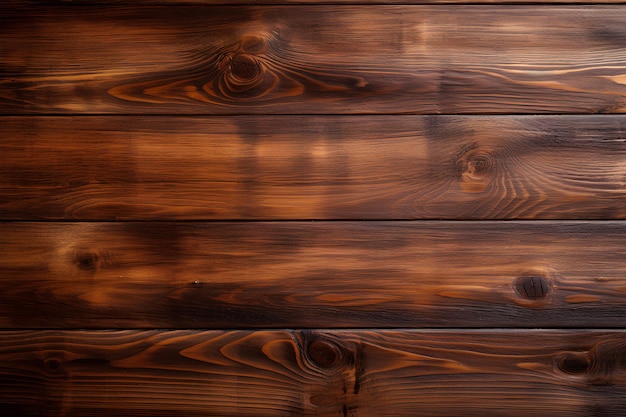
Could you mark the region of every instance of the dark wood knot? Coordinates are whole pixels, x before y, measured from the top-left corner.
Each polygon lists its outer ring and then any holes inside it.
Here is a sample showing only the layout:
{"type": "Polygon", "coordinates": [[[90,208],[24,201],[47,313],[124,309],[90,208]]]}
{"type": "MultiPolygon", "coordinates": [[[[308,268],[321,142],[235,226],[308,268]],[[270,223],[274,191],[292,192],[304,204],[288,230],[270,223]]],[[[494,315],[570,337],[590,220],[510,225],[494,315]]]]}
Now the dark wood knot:
{"type": "Polygon", "coordinates": [[[589,369],[591,365],[591,361],[588,352],[570,352],[562,357],[558,364],[559,368],[564,372],[570,374],[579,374],[586,373],[589,369]]]}
{"type": "Polygon", "coordinates": [[[261,65],[253,56],[246,54],[237,54],[232,59],[230,65],[230,73],[232,77],[241,82],[247,82],[255,80],[261,73],[261,65]]]}
{"type": "Polygon", "coordinates": [[[77,256],[76,261],[79,268],[85,270],[92,270],[96,268],[98,260],[97,254],[93,253],[82,253],[77,256]]]}
{"type": "Polygon", "coordinates": [[[220,90],[223,94],[228,95],[249,94],[253,96],[261,93],[263,90],[262,84],[267,81],[267,75],[264,67],[260,60],[256,57],[246,53],[237,52],[233,53],[227,53],[220,57],[218,61],[218,68],[221,72],[220,79],[221,88],[220,90]],[[258,87],[262,89],[259,91],[254,90],[258,87]]]}
{"type": "Polygon", "coordinates": [[[49,358],[44,361],[44,367],[48,372],[53,373],[57,373],[61,371],[62,369],[62,362],[60,359],[54,358],[49,358]]]}
{"type": "Polygon", "coordinates": [[[314,364],[321,368],[332,368],[336,366],[341,362],[342,356],[341,349],[335,344],[329,341],[320,339],[315,339],[309,343],[307,351],[309,357],[314,364]]]}
{"type": "Polygon", "coordinates": [[[226,99],[231,100],[248,100],[264,96],[277,85],[278,81],[277,75],[271,71],[266,62],[269,44],[267,39],[261,36],[247,35],[222,52],[218,57],[216,63],[218,72],[215,79],[210,82],[211,88],[205,87],[205,91],[211,90],[226,99]]]}
{"type": "Polygon", "coordinates": [[[531,300],[538,300],[546,297],[549,291],[549,285],[546,279],[547,278],[537,275],[520,276],[516,279],[514,284],[516,292],[522,297],[531,300]]]}

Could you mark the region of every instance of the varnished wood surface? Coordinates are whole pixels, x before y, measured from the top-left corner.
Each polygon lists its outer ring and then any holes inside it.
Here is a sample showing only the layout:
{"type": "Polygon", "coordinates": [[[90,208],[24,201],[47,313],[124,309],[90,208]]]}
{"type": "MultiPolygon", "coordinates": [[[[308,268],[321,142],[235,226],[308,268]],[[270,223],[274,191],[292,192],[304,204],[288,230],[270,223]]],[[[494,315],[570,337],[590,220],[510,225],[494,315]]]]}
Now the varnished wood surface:
{"type": "Polygon", "coordinates": [[[0,112],[7,114],[55,113],[184,113],[207,114],[268,113],[324,114],[329,113],[620,113],[626,111],[626,10],[618,6],[461,6],[257,6],[223,7],[200,5],[130,5],[68,6],[65,2],[34,7],[17,1],[0,4],[0,112]]]}
{"type": "Polygon", "coordinates": [[[315,416],[386,417],[429,416],[464,417],[493,416],[622,417],[626,411],[626,335],[621,331],[382,331],[327,331],[306,332],[290,331],[191,331],[39,332],[0,332],[0,404],[14,416],[195,416],[315,416]]]}
{"type": "Polygon", "coordinates": [[[581,116],[343,116],[339,117],[257,116],[205,118],[199,117],[7,117],[0,119],[0,129],[5,134],[0,144],[0,219],[156,220],[300,219],[622,219],[626,217],[626,117],[616,116],[581,116]]]}
{"type": "Polygon", "coordinates": [[[0,2],[0,220],[0,284],[0,415],[10,417],[198,417],[202,416],[441,417],[621,417],[626,416],[626,221],[626,168],[626,128],[623,116],[596,113],[626,113],[626,11],[622,1],[547,0],[540,5],[531,0],[331,0],[324,5],[314,0],[20,0],[0,2]],[[429,221],[345,221],[425,219],[429,221]]]}
{"type": "Polygon", "coordinates": [[[626,224],[622,222],[416,222],[140,223],[7,223],[0,226],[0,328],[197,328],[436,327],[623,327],[626,314],[626,224]]]}

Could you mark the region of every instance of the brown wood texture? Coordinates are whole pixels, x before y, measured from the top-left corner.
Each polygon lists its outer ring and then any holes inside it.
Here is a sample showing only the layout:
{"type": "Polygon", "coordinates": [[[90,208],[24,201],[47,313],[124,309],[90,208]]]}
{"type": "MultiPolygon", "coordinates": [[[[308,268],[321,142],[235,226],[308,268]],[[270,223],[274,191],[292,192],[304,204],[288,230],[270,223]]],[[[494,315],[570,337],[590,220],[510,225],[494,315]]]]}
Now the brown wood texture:
{"type": "Polygon", "coordinates": [[[622,222],[362,222],[192,223],[4,223],[0,229],[0,328],[175,328],[458,327],[623,327],[626,314],[626,224],[622,222]]]}
{"type": "Polygon", "coordinates": [[[376,6],[228,6],[106,5],[77,7],[65,4],[34,6],[4,1],[0,6],[0,112],[7,114],[60,113],[160,113],[228,114],[247,113],[348,114],[359,113],[620,113],[626,111],[626,10],[618,6],[376,6]]]}
{"type": "Polygon", "coordinates": [[[59,219],[101,220],[348,219],[622,219],[626,217],[626,117],[617,115],[596,116],[340,116],[249,116],[224,118],[176,117],[6,117],[0,120],[0,128],[5,135],[0,144],[0,218],[8,220],[59,219]]]}
{"type": "Polygon", "coordinates": [[[396,417],[419,416],[474,417],[493,416],[622,417],[626,411],[626,334],[621,331],[378,331],[329,331],[286,331],[179,331],[55,332],[21,331],[0,333],[0,381],[6,389],[0,390],[0,404],[14,416],[227,416],[279,416],[396,417]]]}
{"type": "Polygon", "coordinates": [[[626,117],[626,69],[626,7],[621,0],[435,0],[265,0],[0,0],[0,415],[10,417],[281,417],[622,417],[626,416],[626,117]]]}

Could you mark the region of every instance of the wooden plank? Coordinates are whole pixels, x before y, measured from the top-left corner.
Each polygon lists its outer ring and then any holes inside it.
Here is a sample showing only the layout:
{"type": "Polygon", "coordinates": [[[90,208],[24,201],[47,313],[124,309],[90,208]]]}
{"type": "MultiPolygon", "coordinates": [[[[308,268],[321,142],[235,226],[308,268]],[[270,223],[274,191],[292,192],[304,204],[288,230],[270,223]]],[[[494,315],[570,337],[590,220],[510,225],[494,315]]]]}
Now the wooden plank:
{"type": "Polygon", "coordinates": [[[302,332],[280,331],[187,331],[50,332],[22,331],[0,333],[0,404],[17,416],[223,416],[428,416],[465,417],[492,416],[622,417],[626,411],[626,334],[622,331],[428,331],[318,331],[302,332]]]}
{"type": "Polygon", "coordinates": [[[626,219],[626,118],[622,116],[484,116],[345,116],[341,117],[253,116],[222,118],[168,117],[82,117],[5,117],[0,120],[0,129],[6,135],[0,143],[0,218],[10,220],[55,219],[108,220],[345,219],[626,219]]]}
{"type": "Polygon", "coordinates": [[[593,327],[622,328],[626,314],[626,222],[348,222],[192,223],[4,223],[0,229],[0,328],[251,328],[382,327],[593,327]]]}
{"type": "Polygon", "coordinates": [[[217,7],[202,5],[85,5],[79,7],[66,4],[34,6],[12,2],[0,4],[0,112],[7,114],[54,113],[183,113],[208,114],[261,113],[428,113],[621,113],[626,111],[626,9],[618,6],[374,6],[265,6],[217,7]]]}

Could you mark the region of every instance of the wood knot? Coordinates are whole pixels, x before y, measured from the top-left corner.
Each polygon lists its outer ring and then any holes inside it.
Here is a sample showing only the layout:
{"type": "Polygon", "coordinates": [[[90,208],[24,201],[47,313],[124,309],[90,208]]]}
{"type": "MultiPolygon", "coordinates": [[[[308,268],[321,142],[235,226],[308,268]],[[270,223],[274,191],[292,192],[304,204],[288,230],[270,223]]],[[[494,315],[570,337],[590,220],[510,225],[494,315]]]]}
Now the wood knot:
{"type": "Polygon", "coordinates": [[[515,280],[514,285],[516,291],[520,296],[529,300],[538,300],[546,297],[549,291],[549,283],[545,277],[537,275],[528,275],[519,277],[515,280]]]}
{"type": "Polygon", "coordinates": [[[312,363],[321,368],[332,368],[338,365],[341,361],[343,355],[341,349],[335,344],[327,340],[315,339],[309,343],[307,350],[308,355],[312,363]]]}
{"type": "Polygon", "coordinates": [[[98,259],[98,255],[94,253],[82,253],[77,256],[76,261],[77,266],[81,269],[86,270],[92,270],[97,267],[98,259]]]}
{"type": "Polygon", "coordinates": [[[478,148],[476,144],[462,150],[457,156],[455,163],[461,187],[465,192],[476,193],[483,192],[487,187],[492,176],[492,172],[496,166],[496,162],[491,153],[483,149],[478,148]]]}
{"type": "Polygon", "coordinates": [[[248,101],[255,100],[261,97],[266,97],[269,92],[278,85],[279,81],[278,75],[271,70],[271,65],[266,64],[269,45],[268,38],[252,35],[248,35],[241,38],[236,42],[222,51],[215,61],[217,69],[216,77],[208,82],[203,88],[205,92],[210,92],[228,101],[248,101]]]}
{"type": "Polygon", "coordinates": [[[284,99],[287,90],[293,90],[300,87],[299,83],[289,74],[281,70],[281,57],[276,55],[277,49],[274,44],[276,40],[273,34],[261,32],[251,35],[244,35],[221,47],[217,50],[210,48],[211,54],[193,71],[194,77],[174,83],[176,89],[180,89],[185,97],[193,101],[198,100],[212,103],[233,105],[259,104],[277,99],[284,99]]]}
{"type": "Polygon", "coordinates": [[[237,54],[232,59],[230,65],[230,73],[233,78],[241,82],[250,82],[257,78],[261,73],[261,68],[260,64],[253,56],[246,54],[237,54]]]}
{"type": "Polygon", "coordinates": [[[586,373],[589,369],[591,365],[591,360],[587,352],[571,352],[566,354],[559,360],[558,365],[559,369],[564,372],[570,374],[579,374],[586,373]]]}
{"type": "Polygon", "coordinates": [[[44,367],[47,372],[52,373],[59,373],[62,369],[62,363],[63,363],[60,359],[54,358],[49,358],[44,361],[44,367]]]}
{"type": "Polygon", "coordinates": [[[218,60],[218,68],[221,72],[220,79],[221,86],[220,91],[225,95],[232,95],[236,96],[243,93],[247,95],[254,96],[261,93],[264,90],[262,85],[266,80],[266,72],[261,61],[254,56],[246,53],[239,52],[223,54],[218,60]],[[255,90],[258,86],[260,91],[255,90]]]}

